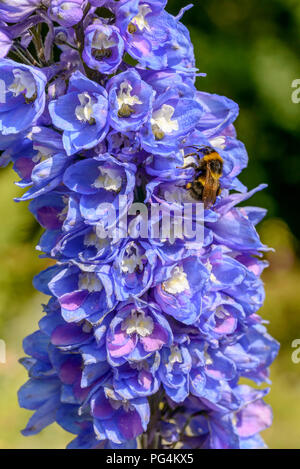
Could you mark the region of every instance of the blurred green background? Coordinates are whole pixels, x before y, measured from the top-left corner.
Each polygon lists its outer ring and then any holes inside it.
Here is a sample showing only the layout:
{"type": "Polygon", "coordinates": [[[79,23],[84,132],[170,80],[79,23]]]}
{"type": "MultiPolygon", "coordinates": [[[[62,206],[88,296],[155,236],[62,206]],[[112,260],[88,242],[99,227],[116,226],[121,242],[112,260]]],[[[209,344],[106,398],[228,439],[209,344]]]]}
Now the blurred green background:
{"type": "MultiPolygon", "coordinates": [[[[236,125],[239,138],[246,144],[250,159],[249,166],[240,178],[250,189],[262,182],[268,182],[269,188],[252,198],[251,204],[267,207],[269,216],[258,226],[263,242],[275,248],[277,252],[266,255],[271,265],[264,275],[267,296],[261,315],[270,322],[269,331],[281,344],[280,355],[272,367],[272,390],[267,400],[273,407],[274,425],[263,434],[270,448],[300,448],[300,364],[294,364],[291,359],[293,339],[300,338],[300,267],[299,255],[300,219],[298,212],[300,173],[300,160],[298,150],[300,146],[300,104],[293,104],[291,98],[293,80],[300,78],[299,52],[300,48],[300,0],[195,0],[195,7],[185,14],[183,21],[190,29],[200,72],[207,72],[207,77],[198,79],[197,85],[199,89],[228,96],[239,103],[241,112],[236,125]]],[[[22,354],[22,337],[35,330],[42,314],[41,303],[46,300],[34,291],[31,278],[39,271],[47,266],[47,261],[39,259],[34,247],[40,234],[37,226],[28,212],[25,204],[15,204],[12,199],[21,192],[13,183],[16,177],[10,169],[0,170],[0,215],[1,219],[0,242],[0,337],[7,343],[7,364],[0,364],[0,448],[63,448],[70,437],[57,426],[50,427],[36,437],[24,438],[18,433],[25,424],[30,412],[18,408],[16,396],[17,390],[26,379],[26,374],[17,361],[22,354]]],[[[169,0],[168,11],[175,14],[186,2],[182,0],[169,0]]]]}

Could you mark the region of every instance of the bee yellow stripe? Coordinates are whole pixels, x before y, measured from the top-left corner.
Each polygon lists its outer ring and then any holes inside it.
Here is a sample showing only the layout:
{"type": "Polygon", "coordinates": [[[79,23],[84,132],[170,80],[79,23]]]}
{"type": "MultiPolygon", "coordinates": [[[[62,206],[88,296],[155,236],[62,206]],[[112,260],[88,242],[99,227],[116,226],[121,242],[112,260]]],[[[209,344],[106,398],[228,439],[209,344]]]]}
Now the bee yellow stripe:
{"type": "Polygon", "coordinates": [[[223,160],[221,156],[216,152],[213,152],[209,154],[204,156],[203,160],[207,162],[210,161],[217,160],[223,163],[223,160]]]}

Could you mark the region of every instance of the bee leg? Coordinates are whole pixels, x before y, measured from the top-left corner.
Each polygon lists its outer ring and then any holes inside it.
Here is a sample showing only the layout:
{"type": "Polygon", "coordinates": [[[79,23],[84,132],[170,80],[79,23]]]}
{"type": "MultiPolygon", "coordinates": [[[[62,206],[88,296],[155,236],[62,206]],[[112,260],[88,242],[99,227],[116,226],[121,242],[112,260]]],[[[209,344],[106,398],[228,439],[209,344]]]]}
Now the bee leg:
{"type": "MultiPolygon", "coordinates": [[[[184,169],[192,167],[192,168],[196,169],[198,168],[198,164],[194,163],[190,163],[189,165],[181,167],[177,167],[177,168],[184,169]]],[[[191,156],[197,156],[197,159],[199,159],[198,153],[194,152],[195,153],[191,153],[184,156],[184,159],[191,156]]]]}
{"type": "Polygon", "coordinates": [[[198,158],[198,153],[196,152],[192,152],[194,153],[190,153],[184,156],[184,158],[186,158],[190,156],[197,156],[198,158]]]}
{"type": "Polygon", "coordinates": [[[200,150],[210,149],[210,147],[206,145],[194,146],[195,145],[190,145],[186,147],[189,148],[193,148],[199,151],[200,150]]]}
{"type": "Polygon", "coordinates": [[[195,163],[191,163],[186,166],[181,167],[181,169],[185,169],[192,168],[196,170],[198,169],[198,165],[195,163]]]}

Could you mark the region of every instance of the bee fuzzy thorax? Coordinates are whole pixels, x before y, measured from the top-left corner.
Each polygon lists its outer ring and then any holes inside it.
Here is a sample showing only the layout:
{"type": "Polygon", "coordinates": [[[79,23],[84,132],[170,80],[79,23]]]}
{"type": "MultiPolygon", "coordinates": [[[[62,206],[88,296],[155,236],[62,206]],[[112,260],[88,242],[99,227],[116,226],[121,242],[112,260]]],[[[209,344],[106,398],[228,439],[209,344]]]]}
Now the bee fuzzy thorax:
{"type": "Polygon", "coordinates": [[[203,160],[207,162],[213,161],[216,160],[221,161],[219,162],[223,163],[223,159],[222,158],[216,151],[212,151],[211,153],[204,155],[203,160]]]}
{"type": "Polygon", "coordinates": [[[215,151],[203,157],[203,161],[208,164],[211,171],[214,175],[216,177],[221,177],[222,175],[223,165],[223,161],[222,157],[215,151]]]}

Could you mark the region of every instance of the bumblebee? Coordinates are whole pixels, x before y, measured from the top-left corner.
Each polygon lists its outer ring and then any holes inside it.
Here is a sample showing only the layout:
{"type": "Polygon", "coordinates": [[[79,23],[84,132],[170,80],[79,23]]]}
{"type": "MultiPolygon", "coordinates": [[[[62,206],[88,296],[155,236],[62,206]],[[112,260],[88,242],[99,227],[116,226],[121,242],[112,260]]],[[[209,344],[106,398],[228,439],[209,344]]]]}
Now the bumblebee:
{"type": "Polygon", "coordinates": [[[196,149],[196,152],[186,155],[185,158],[189,156],[197,156],[197,163],[191,163],[184,167],[185,169],[191,167],[195,168],[195,173],[193,181],[186,184],[186,188],[194,199],[204,203],[204,208],[207,209],[211,207],[215,202],[217,197],[221,192],[219,180],[223,172],[223,159],[214,149],[208,146],[204,146],[202,147],[190,147],[196,149]],[[200,154],[204,156],[200,159],[200,154]]]}

